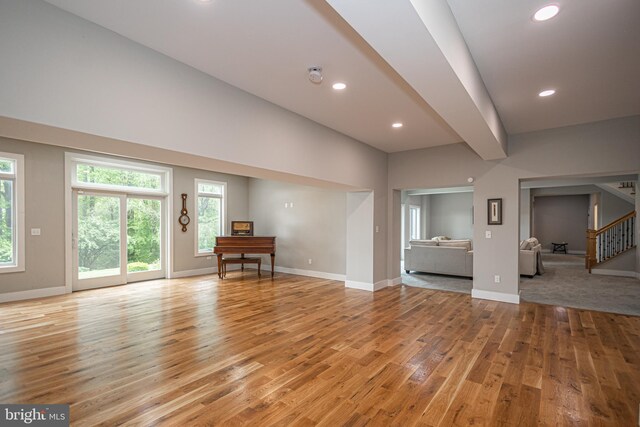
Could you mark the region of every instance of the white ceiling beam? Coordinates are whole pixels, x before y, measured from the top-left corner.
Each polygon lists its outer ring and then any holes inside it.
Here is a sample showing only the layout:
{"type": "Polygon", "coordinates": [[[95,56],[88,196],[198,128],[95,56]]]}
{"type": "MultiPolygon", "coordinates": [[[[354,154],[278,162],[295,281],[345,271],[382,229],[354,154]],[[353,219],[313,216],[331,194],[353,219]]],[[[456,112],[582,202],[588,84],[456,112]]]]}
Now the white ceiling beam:
{"type": "Polygon", "coordinates": [[[507,136],[501,121],[446,0],[325,0],[330,6],[421,96],[464,140],[474,150],[485,160],[501,159],[507,156],[507,136]]]}

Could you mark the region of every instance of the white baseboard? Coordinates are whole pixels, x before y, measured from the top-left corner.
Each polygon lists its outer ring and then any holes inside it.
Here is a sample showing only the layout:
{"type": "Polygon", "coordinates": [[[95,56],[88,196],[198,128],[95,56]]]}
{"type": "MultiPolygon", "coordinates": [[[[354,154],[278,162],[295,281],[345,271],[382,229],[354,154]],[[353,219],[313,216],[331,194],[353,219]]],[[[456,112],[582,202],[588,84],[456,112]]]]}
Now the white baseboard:
{"type": "Polygon", "coordinates": [[[606,275],[622,277],[640,278],[640,274],[636,272],[632,271],[618,270],[603,269],[593,268],[591,272],[598,275],[606,275]]]}
{"type": "Polygon", "coordinates": [[[7,293],[0,294],[0,303],[6,302],[17,301],[60,295],[67,293],[65,286],[60,286],[58,287],[54,287],[39,289],[7,293]]]}
{"type": "MultiPolygon", "coordinates": [[[[342,281],[346,281],[346,275],[331,273],[316,271],[299,269],[283,267],[276,265],[274,269],[277,272],[318,278],[331,280],[342,281]]],[[[271,272],[271,265],[262,263],[261,270],[271,272]]]]}
{"type": "Polygon", "coordinates": [[[518,295],[504,293],[498,292],[481,290],[477,289],[472,289],[471,297],[473,298],[483,299],[490,300],[511,303],[515,304],[519,304],[520,300],[520,296],[518,295]]]}
{"type": "Polygon", "coordinates": [[[387,280],[387,286],[394,286],[402,284],[402,279],[401,277],[397,277],[397,278],[387,280]]]}
{"type": "MultiPolygon", "coordinates": [[[[578,255],[586,255],[586,251],[578,250],[567,250],[567,254],[578,255]]],[[[549,254],[553,254],[553,252],[549,249],[541,249],[541,253],[549,254]]],[[[562,252],[556,252],[556,254],[565,254],[562,252]]]]}
{"type": "Polygon", "coordinates": [[[373,291],[377,291],[387,287],[389,286],[389,280],[385,279],[374,283],[373,286],[373,291]]]}
{"type": "Polygon", "coordinates": [[[383,288],[387,286],[387,281],[385,280],[379,282],[373,283],[355,281],[349,280],[345,280],[345,287],[353,289],[366,290],[364,291],[374,292],[383,288]]]}
{"type": "Polygon", "coordinates": [[[208,267],[210,268],[195,269],[191,270],[187,270],[172,272],[170,278],[172,279],[189,277],[203,275],[217,274],[217,267],[208,267]]]}

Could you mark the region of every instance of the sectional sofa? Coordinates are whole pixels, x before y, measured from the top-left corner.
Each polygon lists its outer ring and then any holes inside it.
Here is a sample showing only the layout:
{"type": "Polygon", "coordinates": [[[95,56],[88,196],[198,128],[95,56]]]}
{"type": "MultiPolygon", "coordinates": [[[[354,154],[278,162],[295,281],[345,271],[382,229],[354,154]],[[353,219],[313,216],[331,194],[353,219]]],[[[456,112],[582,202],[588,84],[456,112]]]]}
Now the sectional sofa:
{"type": "MultiPolygon", "coordinates": [[[[473,277],[473,258],[472,241],[467,239],[453,240],[444,236],[439,236],[429,240],[410,240],[410,247],[404,249],[404,268],[407,273],[412,271],[469,277],[473,277]]],[[[521,242],[519,253],[519,271],[521,275],[533,276],[544,273],[540,254],[541,246],[536,238],[531,238],[521,242]]]]}

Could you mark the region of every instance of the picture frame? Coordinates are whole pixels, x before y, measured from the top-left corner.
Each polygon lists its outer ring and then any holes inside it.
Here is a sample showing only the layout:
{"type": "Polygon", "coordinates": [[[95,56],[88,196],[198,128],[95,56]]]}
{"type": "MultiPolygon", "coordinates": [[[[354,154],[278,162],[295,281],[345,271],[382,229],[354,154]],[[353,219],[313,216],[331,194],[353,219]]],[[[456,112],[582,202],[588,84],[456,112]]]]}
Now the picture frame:
{"type": "Polygon", "coordinates": [[[231,221],[231,235],[238,236],[253,236],[253,221],[231,221]]]}
{"type": "Polygon", "coordinates": [[[495,199],[488,199],[488,225],[502,225],[503,220],[502,217],[502,198],[497,198],[495,199]]]}

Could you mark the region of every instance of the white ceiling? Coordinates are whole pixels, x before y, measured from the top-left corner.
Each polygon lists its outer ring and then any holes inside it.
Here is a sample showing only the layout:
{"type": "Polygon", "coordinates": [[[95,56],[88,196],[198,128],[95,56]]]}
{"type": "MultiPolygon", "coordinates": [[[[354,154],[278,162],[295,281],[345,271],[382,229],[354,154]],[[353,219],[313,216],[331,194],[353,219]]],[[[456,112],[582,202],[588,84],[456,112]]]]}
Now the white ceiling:
{"type": "MultiPolygon", "coordinates": [[[[196,0],[47,0],[48,2],[269,101],[387,152],[393,152],[461,142],[459,135],[326,3],[316,0],[217,0],[204,4],[196,0]],[[307,67],[321,65],[325,79],[321,85],[312,85],[307,78],[307,67]],[[349,87],[343,92],[332,91],[331,83],[344,80],[349,87]],[[396,120],[406,124],[401,130],[389,127],[396,120]]],[[[533,23],[529,17],[543,2],[535,0],[448,0],[476,64],[508,132],[514,133],[636,114],[640,114],[640,25],[635,25],[640,17],[640,0],[607,0],[555,1],[563,7],[557,18],[545,23],[533,23]],[[559,91],[553,98],[539,99],[536,93],[550,85],[559,91]]]]}
{"type": "Polygon", "coordinates": [[[558,0],[551,2],[560,6],[560,14],[547,22],[534,22],[531,18],[537,9],[550,2],[539,0],[448,0],[463,35],[506,129],[510,134],[640,114],[640,0],[558,0]],[[558,91],[553,97],[541,98],[536,95],[546,88],[554,88],[558,91]]]}

